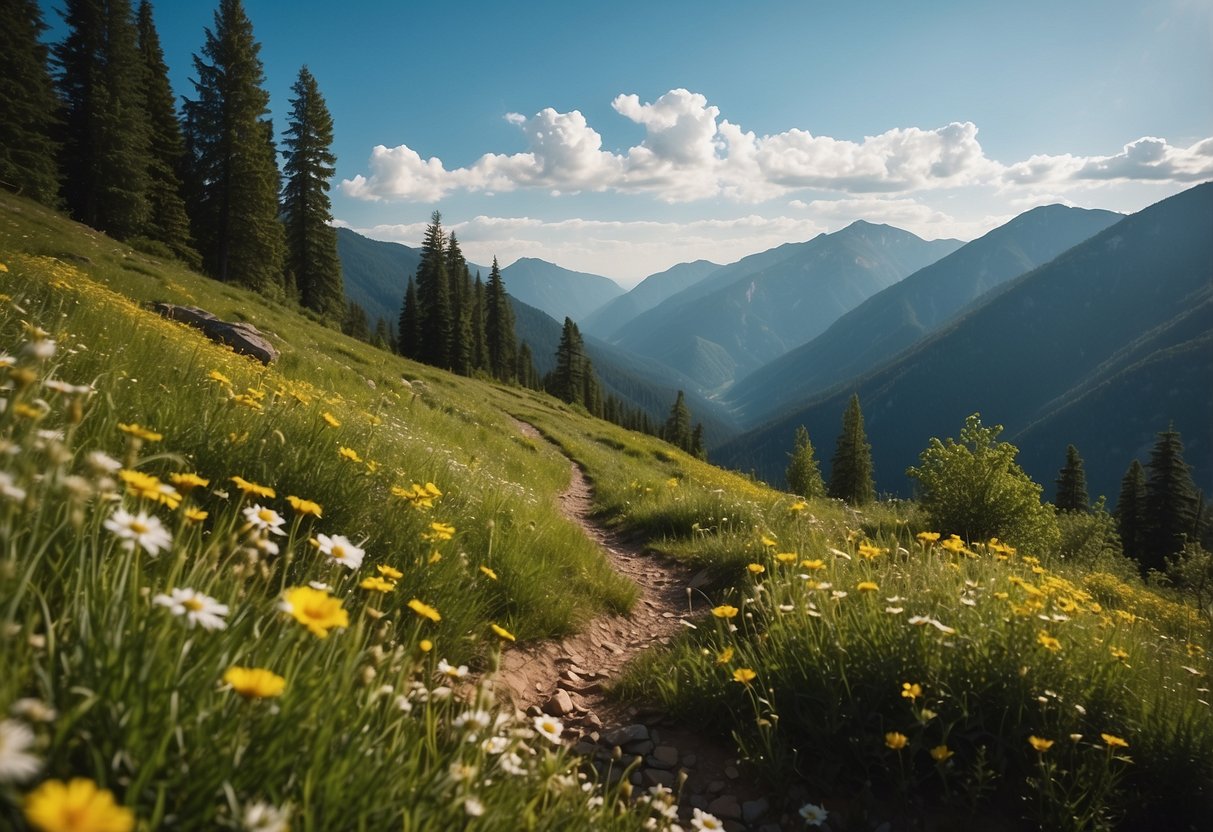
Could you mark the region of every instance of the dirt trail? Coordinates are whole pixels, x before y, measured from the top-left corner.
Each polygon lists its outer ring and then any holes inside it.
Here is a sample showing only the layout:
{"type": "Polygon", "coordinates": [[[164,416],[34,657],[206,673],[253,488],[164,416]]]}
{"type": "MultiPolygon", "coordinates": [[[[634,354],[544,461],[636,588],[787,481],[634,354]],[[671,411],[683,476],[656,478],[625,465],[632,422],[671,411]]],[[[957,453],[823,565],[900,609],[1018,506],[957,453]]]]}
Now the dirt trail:
{"type": "MultiPolygon", "coordinates": [[[[667,644],[694,617],[701,625],[709,603],[697,589],[702,578],[684,565],[647,550],[634,541],[597,523],[592,517],[592,488],[578,464],[571,462],[570,484],[559,498],[561,511],[601,547],[618,572],[633,580],[642,594],[629,615],[601,615],[591,620],[582,631],[561,640],[516,646],[505,652],[494,684],[517,708],[535,713],[540,710],[563,719],[575,752],[601,759],[613,746],[621,746],[624,754],[642,758],[630,777],[638,788],[661,785],[677,788],[680,777],[684,780],[681,804],[687,815],[696,806],[726,819],[726,830],[777,830],[791,827],[789,818],[773,816],[772,802],[738,761],[735,750],[724,743],[667,719],[659,710],[623,706],[605,696],[605,685],[617,679],[627,663],[654,644],[667,644]]],[[[537,441],[547,441],[531,424],[515,422],[519,432],[537,441]]]]}

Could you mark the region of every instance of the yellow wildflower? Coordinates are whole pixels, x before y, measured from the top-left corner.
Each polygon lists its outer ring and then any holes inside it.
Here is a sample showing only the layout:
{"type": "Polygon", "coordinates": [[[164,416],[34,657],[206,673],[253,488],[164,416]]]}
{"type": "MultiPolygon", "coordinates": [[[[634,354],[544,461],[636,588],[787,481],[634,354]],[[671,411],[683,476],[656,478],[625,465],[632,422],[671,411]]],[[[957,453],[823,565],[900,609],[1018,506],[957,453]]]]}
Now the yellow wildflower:
{"type": "Polygon", "coordinates": [[[916,537],[919,541],[925,544],[929,544],[937,542],[941,536],[939,532],[929,532],[925,531],[917,534],[916,537]]]}
{"type": "Polygon", "coordinates": [[[1034,736],[1029,736],[1028,741],[1032,748],[1039,753],[1047,752],[1053,745],[1055,741],[1038,737],[1034,736]]]}
{"type": "Polygon", "coordinates": [[[875,592],[879,590],[879,585],[872,581],[863,581],[858,583],[856,589],[860,592],[875,592]]]}
{"type": "Polygon", "coordinates": [[[796,562],[799,556],[794,552],[784,552],[782,553],[777,553],[775,557],[777,561],[783,564],[792,564],[796,562]]]}
{"type": "Polygon", "coordinates": [[[894,731],[885,733],[885,745],[892,750],[902,750],[908,743],[908,738],[903,734],[894,731]]]}
{"type": "Polygon", "coordinates": [[[858,554],[863,557],[869,559],[873,559],[878,556],[883,554],[887,554],[889,550],[885,548],[876,547],[867,543],[861,543],[858,548],[858,554]]]}
{"type": "Polygon", "coordinates": [[[490,626],[494,633],[501,638],[512,642],[516,640],[514,635],[504,628],[492,622],[490,626]]]}
{"type": "Polygon", "coordinates": [[[232,386],[232,380],[218,370],[211,370],[208,374],[208,379],[215,381],[226,386],[232,386]]]}
{"type": "Polygon", "coordinates": [[[162,434],[143,427],[136,423],[126,424],[118,423],[119,430],[138,439],[149,442],[157,442],[163,439],[162,434]]]}
{"type": "Polygon", "coordinates": [[[747,565],[747,570],[752,574],[756,575],[765,572],[765,568],[762,564],[756,563],[751,563],[747,565]]]}
{"type": "Polygon", "coordinates": [[[321,414],[321,417],[328,426],[335,428],[340,427],[341,422],[329,412],[326,411],[321,414]]]}
{"type": "Polygon", "coordinates": [[[286,679],[266,669],[258,668],[248,668],[233,666],[226,671],[223,677],[223,681],[230,685],[235,692],[246,698],[267,698],[280,696],[285,689],[286,679]]]}
{"type": "Polygon", "coordinates": [[[454,526],[444,523],[435,521],[430,524],[428,532],[424,532],[420,536],[423,541],[432,542],[446,541],[452,539],[456,531],[454,526]]]}
{"type": "Polygon", "coordinates": [[[426,653],[432,651],[433,647],[433,642],[428,639],[423,639],[419,642],[418,647],[421,652],[426,653]]]}
{"type": "Polygon", "coordinates": [[[362,460],[358,453],[353,449],[345,446],[339,446],[339,455],[344,459],[358,463],[362,463],[362,460]]]}
{"type": "Polygon", "coordinates": [[[1116,748],[1128,748],[1129,746],[1126,740],[1108,733],[1099,734],[1109,749],[1116,748]]]}
{"type": "Polygon", "coordinates": [[[287,500],[295,513],[304,516],[312,516],[318,518],[322,517],[322,508],[318,503],[292,495],[288,495],[287,500]]]}
{"type": "Polygon", "coordinates": [[[1053,652],[1061,652],[1062,646],[1059,640],[1051,636],[1043,630],[1038,633],[1037,642],[1045,648],[1053,652]]]}
{"type": "Polygon", "coordinates": [[[374,591],[382,593],[388,593],[395,589],[396,583],[381,577],[375,576],[364,578],[359,584],[360,588],[370,591],[374,591]]]}
{"type": "Polygon", "coordinates": [[[161,482],[157,477],[139,471],[124,469],[119,472],[119,477],[127,486],[128,492],[137,497],[157,501],[171,509],[175,509],[181,504],[182,496],[173,487],[161,482]]]}
{"type": "Polygon", "coordinates": [[[238,476],[233,476],[229,479],[246,495],[252,495],[267,498],[273,498],[277,495],[273,488],[255,483],[238,476]]]}
{"type": "Polygon", "coordinates": [[[203,478],[194,473],[173,473],[169,475],[170,482],[179,489],[187,493],[198,487],[207,487],[209,484],[209,480],[203,478]]]}
{"type": "Polygon", "coordinates": [[[773,547],[777,546],[777,542],[770,536],[765,534],[761,536],[761,544],[765,547],[773,547]]]}
{"type": "Polygon", "coordinates": [[[193,507],[187,507],[185,511],[185,517],[188,522],[193,523],[199,523],[203,521],[209,516],[209,512],[193,507]]]}
{"type": "Polygon", "coordinates": [[[112,793],[86,778],[74,778],[68,782],[49,780],[43,783],[25,798],[23,809],[26,820],[35,828],[44,832],[131,832],[135,826],[135,816],[131,810],[117,804],[112,793]]]}
{"type": "Polygon", "coordinates": [[[807,559],[800,562],[800,567],[813,571],[822,570],[826,568],[825,562],[820,559],[813,559],[811,560],[807,559]]]}
{"type": "Polygon", "coordinates": [[[913,700],[922,695],[922,687],[917,683],[904,682],[902,686],[901,697],[913,700]]]}
{"type": "Polygon", "coordinates": [[[348,613],[342,606],[340,600],[329,595],[327,591],[319,590],[306,586],[300,586],[286,590],[281,608],[292,616],[319,638],[326,638],[330,629],[348,627],[348,613]]]}
{"type": "Polygon", "coordinates": [[[734,647],[728,646],[716,654],[716,664],[721,665],[728,664],[732,659],[735,652],[734,647]]]}
{"type": "Polygon", "coordinates": [[[802,499],[798,499],[789,506],[789,511],[796,512],[804,511],[808,507],[808,503],[802,499]]]}
{"type": "Polygon", "coordinates": [[[733,680],[748,686],[757,676],[756,672],[749,668],[736,668],[732,675],[733,680]]]}
{"type": "Polygon", "coordinates": [[[936,746],[929,751],[932,759],[939,763],[947,762],[946,761],[955,754],[945,745],[936,746]]]}
{"type": "Polygon", "coordinates": [[[436,624],[441,621],[441,616],[435,608],[428,605],[417,599],[411,599],[408,603],[408,607],[419,616],[428,619],[436,624]]]}
{"type": "Polygon", "coordinates": [[[390,566],[381,564],[377,566],[377,571],[384,577],[391,580],[400,580],[403,576],[404,573],[390,566]]]}
{"type": "Polygon", "coordinates": [[[713,608],[712,613],[716,618],[729,619],[734,618],[739,612],[738,608],[726,604],[713,608]]]}
{"type": "Polygon", "coordinates": [[[498,580],[498,576],[496,572],[489,567],[484,565],[480,565],[479,569],[483,574],[489,578],[494,581],[498,580]]]}

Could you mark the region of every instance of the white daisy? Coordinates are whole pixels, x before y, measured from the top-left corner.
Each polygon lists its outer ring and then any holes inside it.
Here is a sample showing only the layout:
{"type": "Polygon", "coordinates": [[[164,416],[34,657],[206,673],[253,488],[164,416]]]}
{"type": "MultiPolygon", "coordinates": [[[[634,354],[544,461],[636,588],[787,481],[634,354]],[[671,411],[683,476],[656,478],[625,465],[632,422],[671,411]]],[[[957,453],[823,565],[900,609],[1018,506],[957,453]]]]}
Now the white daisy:
{"type": "Polygon", "coordinates": [[[561,737],[564,727],[562,722],[554,717],[542,715],[534,718],[533,725],[536,731],[550,741],[554,743],[560,742],[561,737]]]}
{"type": "Polygon", "coordinates": [[[807,825],[816,826],[820,826],[824,823],[828,816],[828,812],[822,807],[815,804],[807,803],[800,808],[799,813],[807,825]]]}
{"type": "Polygon", "coordinates": [[[474,797],[467,797],[464,802],[464,809],[468,816],[477,817],[483,815],[485,808],[482,802],[478,799],[474,797]]]}
{"type": "MultiPolygon", "coordinates": [[[[271,534],[282,535],[286,534],[282,528],[286,519],[272,509],[256,504],[243,509],[243,514],[248,524],[253,528],[271,534]]],[[[321,534],[321,538],[326,537],[321,534]]]]}
{"type": "Polygon", "coordinates": [[[461,665],[457,666],[451,665],[445,658],[440,660],[437,666],[439,673],[452,678],[459,679],[464,678],[468,673],[469,669],[467,665],[461,665]]]}
{"type": "Polygon", "coordinates": [[[16,700],[10,707],[10,713],[14,716],[24,719],[30,722],[39,722],[50,723],[57,718],[57,711],[37,698],[27,697],[16,700]]]}
{"type": "Polygon", "coordinates": [[[41,767],[41,761],[32,754],[28,753],[35,740],[34,732],[25,724],[16,720],[0,720],[0,782],[23,782],[33,777],[41,767]]]}
{"type": "Polygon", "coordinates": [[[359,568],[364,557],[365,551],[352,543],[349,539],[341,535],[330,536],[318,533],[317,538],[320,552],[328,557],[334,562],[353,570],[359,568]]]}
{"type": "Polygon", "coordinates": [[[692,828],[701,832],[716,832],[725,828],[722,821],[711,814],[694,807],[691,822],[692,828]]]}
{"type": "Polygon", "coordinates": [[[121,546],[129,552],[138,546],[144,549],[149,555],[156,556],[163,549],[170,548],[172,541],[171,535],[158,518],[141,511],[138,515],[133,515],[122,508],[117,508],[111,516],[104,522],[104,526],[125,542],[121,546]]]}
{"type": "Polygon", "coordinates": [[[225,617],[229,612],[229,606],[220,603],[215,599],[188,588],[173,588],[168,595],[158,594],[153,599],[154,604],[166,607],[176,616],[185,616],[190,627],[197,624],[208,630],[220,630],[226,627],[225,617]]]}
{"type": "Polygon", "coordinates": [[[48,338],[43,338],[26,343],[23,348],[24,353],[40,360],[45,360],[53,357],[56,351],[56,341],[48,338]]]}
{"type": "Polygon", "coordinates": [[[263,802],[256,802],[245,807],[242,818],[244,829],[248,832],[289,832],[290,810],[289,806],[278,808],[263,802]]]}
{"type": "Polygon", "coordinates": [[[24,501],[27,495],[26,491],[16,485],[12,475],[7,472],[0,471],[0,496],[13,500],[15,502],[20,502],[24,501]]]}
{"type": "Polygon", "coordinates": [[[521,757],[515,752],[510,752],[499,757],[499,765],[502,770],[513,776],[524,776],[527,772],[525,765],[521,757]]]}

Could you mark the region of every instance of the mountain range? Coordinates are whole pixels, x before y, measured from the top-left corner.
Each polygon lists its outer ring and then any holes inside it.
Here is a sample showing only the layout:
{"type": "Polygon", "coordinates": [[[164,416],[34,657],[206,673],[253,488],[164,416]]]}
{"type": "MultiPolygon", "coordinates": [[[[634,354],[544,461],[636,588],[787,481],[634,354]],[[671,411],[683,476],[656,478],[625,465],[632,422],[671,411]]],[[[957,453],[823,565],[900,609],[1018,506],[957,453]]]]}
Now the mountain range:
{"type": "Polygon", "coordinates": [[[1064,461],[1066,443],[1085,451],[1088,489],[1114,498],[1120,478],[1133,457],[1144,458],[1157,433],[1171,424],[1183,435],[1196,480],[1203,487],[1213,486],[1213,395],[1213,345],[1209,335],[1213,317],[1213,183],[1202,184],[1127,217],[1043,265],[986,293],[960,316],[876,368],[715,449],[713,458],[779,481],[796,426],[804,424],[821,451],[828,476],[829,450],[852,392],[860,396],[880,491],[909,494],[906,472],[931,437],[956,436],[969,413],[980,412],[985,422],[1005,425],[1005,437],[1020,445],[1025,470],[1039,482],[1050,484],[1064,461]]]}

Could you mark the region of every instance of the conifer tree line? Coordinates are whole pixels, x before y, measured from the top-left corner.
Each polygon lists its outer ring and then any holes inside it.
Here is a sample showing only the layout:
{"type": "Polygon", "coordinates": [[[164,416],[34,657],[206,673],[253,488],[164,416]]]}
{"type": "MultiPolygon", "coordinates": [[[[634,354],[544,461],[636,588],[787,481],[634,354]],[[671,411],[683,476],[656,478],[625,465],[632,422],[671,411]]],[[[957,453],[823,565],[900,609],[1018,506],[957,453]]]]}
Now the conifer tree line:
{"type": "Polygon", "coordinates": [[[538,374],[529,345],[517,343],[513,310],[495,257],[487,284],[477,271],[474,281],[455,234],[446,232],[441,225],[441,213],[435,210],[424,235],[417,272],[407,280],[397,327],[397,351],[403,356],[466,376],[481,373],[502,382],[538,388],[538,374]]]}
{"type": "Polygon", "coordinates": [[[337,324],[347,313],[328,192],[334,171],[332,119],[317,82],[305,66],[300,69],[280,152],[275,142],[259,45],[241,0],[220,0],[199,52],[193,56],[193,89],[178,110],[149,0],[75,0],[63,0],[64,38],[48,49],[39,39],[46,27],[36,0],[0,0],[0,175],[0,186],[69,212],[76,219],[150,254],[175,258],[218,279],[295,301],[337,324]]]}

